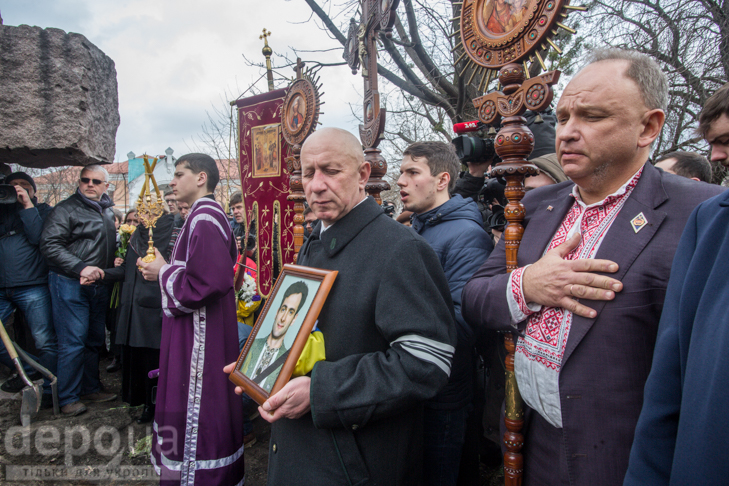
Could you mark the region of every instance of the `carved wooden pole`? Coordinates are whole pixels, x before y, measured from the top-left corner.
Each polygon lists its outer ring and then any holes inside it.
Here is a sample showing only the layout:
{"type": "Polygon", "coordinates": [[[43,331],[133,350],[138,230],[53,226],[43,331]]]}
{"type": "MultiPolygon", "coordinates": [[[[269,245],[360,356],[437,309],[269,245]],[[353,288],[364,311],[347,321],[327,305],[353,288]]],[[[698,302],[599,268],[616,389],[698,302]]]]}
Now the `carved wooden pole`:
{"type": "MultiPolygon", "coordinates": [[[[526,159],[533,149],[534,145],[533,135],[526,125],[526,119],[520,115],[527,109],[523,107],[513,115],[503,118],[501,130],[497,133],[495,141],[495,152],[503,159],[491,172],[492,176],[500,176],[506,178],[505,196],[509,202],[504,211],[508,224],[502,236],[505,240],[507,273],[518,267],[517,255],[524,229],[522,223],[526,214],[521,201],[525,194],[524,180],[527,175],[536,175],[540,172],[533,164],[529,164],[526,159]]],[[[521,485],[523,470],[523,456],[521,452],[524,440],[521,430],[524,424],[524,410],[514,371],[515,335],[510,333],[505,335],[505,346],[508,353],[505,360],[506,376],[505,405],[505,423],[507,431],[504,436],[504,441],[507,451],[504,455],[505,485],[510,486],[521,485]]],[[[525,80],[525,76],[522,66],[515,64],[508,64],[499,71],[499,80],[503,87],[503,94],[508,96],[518,91],[525,80]]]]}
{"type": "Polygon", "coordinates": [[[381,204],[380,192],[391,189],[389,185],[383,178],[387,171],[387,164],[378,147],[385,126],[386,110],[380,106],[377,69],[377,39],[381,33],[389,38],[396,17],[395,12],[400,0],[363,0],[362,5],[363,9],[361,22],[357,24],[353,18],[350,23],[350,29],[343,56],[355,75],[360,66],[364,80],[363,123],[359,128],[366,161],[370,163],[372,170],[365,189],[368,194],[374,197],[377,203],[381,204]]]}
{"type": "Polygon", "coordinates": [[[290,154],[286,159],[287,168],[289,173],[289,194],[286,199],[294,202],[294,250],[297,255],[304,241],[304,208],[305,194],[303,189],[300,156],[301,148],[306,138],[315,130],[320,112],[321,101],[318,86],[318,78],[314,79],[312,71],[304,71],[305,64],[297,57],[296,72],[296,79],[289,87],[284,101],[282,113],[282,131],[284,138],[291,148],[290,154]]]}
{"type": "MultiPolygon", "coordinates": [[[[463,50],[454,63],[462,78],[470,68],[471,74],[468,83],[480,72],[482,77],[477,91],[488,91],[493,69],[499,69],[499,80],[504,89],[473,99],[480,121],[488,125],[497,125],[501,119],[502,127],[495,139],[495,152],[504,160],[491,171],[492,176],[503,177],[506,181],[505,195],[509,202],[505,209],[505,217],[509,224],[504,232],[507,273],[518,267],[517,256],[524,229],[522,223],[526,214],[521,201],[524,195],[524,177],[538,175],[538,169],[526,160],[534,146],[534,138],[522,116],[527,109],[539,112],[547,108],[553,99],[552,85],[559,81],[560,71],[553,71],[531,78],[525,70],[528,62],[538,60],[542,70],[547,71],[540,53],[550,46],[560,55],[561,51],[552,40],[560,28],[571,33],[576,32],[562,23],[567,16],[566,9],[585,11],[585,7],[568,5],[569,0],[551,0],[520,3],[518,16],[513,9],[509,28],[493,30],[480,13],[486,11],[490,0],[462,0],[461,6],[458,25],[460,42],[453,50],[463,50]],[[468,55],[465,66],[459,64],[468,55]]],[[[524,438],[521,432],[524,422],[523,404],[518,388],[514,371],[515,336],[511,334],[505,336],[505,345],[508,353],[505,361],[506,375],[506,431],[504,440],[507,451],[504,457],[505,485],[521,485],[523,470],[523,457],[521,453],[524,438]]],[[[491,14],[496,15],[492,7],[491,14]]]]}
{"type": "Polygon", "coordinates": [[[301,178],[301,166],[300,157],[301,145],[296,144],[292,146],[291,155],[286,159],[287,167],[290,174],[289,180],[290,188],[290,194],[287,199],[294,202],[294,226],[293,230],[294,234],[294,249],[297,254],[303,244],[304,236],[304,229],[303,224],[305,220],[303,215],[304,207],[305,195],[301,178]]]}
{"type": "MultiPolygon", "coordinates": [[[[494,144],[496,153],[503,160],[491,170],[491,177],[503,177],[506,181],[505,195],[509,202],[505,209],[505,217],[509,223],[504,232],[507,273],[518,267],[517,256],[524,229],[522,223],[526,214],[521,201],[525,193],[524,177],[538,175],[539,169],[526,161],[534,146],[533,134],[526,125],[526,120],[522,115],[528,109],[540,111],[546,108],[552,100],[553,94],[551,86],[558,81],[560,73],[555,71],[527,80],[522,64],[509,63],[499,70],[499,80],[504,89],[500,92],[493,92],[473,100],[474,104],[479,111],[479,119],[486,124],[495,124],[501,119],[501,130],[497,133],[494,144]]],[[[510,486],[520,486],[523,472],[523,458],[521,451],[525,439],[521,432],[524,422],[523,404],[514,373],[514,355],[516,342],[513,334],[506,334],[505,345],[508,353],[505,362],[506,373],[505,422],[507,430],[503,438],[507,451],[504,456],[505,485],[510,486]]]]}

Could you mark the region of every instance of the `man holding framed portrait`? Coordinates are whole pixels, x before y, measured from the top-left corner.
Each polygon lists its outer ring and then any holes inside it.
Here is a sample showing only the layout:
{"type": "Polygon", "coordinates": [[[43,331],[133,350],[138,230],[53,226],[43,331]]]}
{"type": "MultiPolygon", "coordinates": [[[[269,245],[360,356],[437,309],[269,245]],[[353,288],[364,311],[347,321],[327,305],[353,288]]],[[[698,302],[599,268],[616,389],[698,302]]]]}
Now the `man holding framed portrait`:
{"type": "MultiPolygon", "coordinates": [[[[313,484],[422,484],[423,401],[433,397],[447,382],[456,341],[453,307],[447,282],[437,256],[425,240],[385,215],[379,205],[364,192],[370,171],[358,139],[344,130],[324,127],[308,137],[301,150],[302,179],[307,201],[319,221],[298,255],[298,265],[339,272],[319,313],[317,326],[324,338],[326,359],[316,362],[308,375],[293,378],[259,407],[263,419],[272,422],[268,474],[268,485],[313,484]]],[[[234,363],[224,369],[231,373],[234,363]]]]}

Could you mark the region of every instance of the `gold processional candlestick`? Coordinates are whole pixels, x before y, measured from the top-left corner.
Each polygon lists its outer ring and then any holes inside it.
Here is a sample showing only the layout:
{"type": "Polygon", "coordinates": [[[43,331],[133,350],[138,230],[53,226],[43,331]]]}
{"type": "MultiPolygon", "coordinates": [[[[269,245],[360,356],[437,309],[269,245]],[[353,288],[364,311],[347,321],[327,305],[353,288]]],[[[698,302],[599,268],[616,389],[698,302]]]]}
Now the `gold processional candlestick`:
{"type": "Polygon", "coordinates": [[[150,163],[150,157],[146,154],[142,156],[145,172],[145,179],[137,203],[137,213],[139,221],[149,230],[149,245],[146,255],[142,258],[142,262],[149,263],[155,260],[155,255],[153,237],[153,230],[158,219],[164,214],[165,210],[162,196],[159,189],[153,174],[158,158],[153,158],[151,166],[150,163]],[[154,188],[155,196],[154,202],[150,188],[150,180],[154,188]]]}

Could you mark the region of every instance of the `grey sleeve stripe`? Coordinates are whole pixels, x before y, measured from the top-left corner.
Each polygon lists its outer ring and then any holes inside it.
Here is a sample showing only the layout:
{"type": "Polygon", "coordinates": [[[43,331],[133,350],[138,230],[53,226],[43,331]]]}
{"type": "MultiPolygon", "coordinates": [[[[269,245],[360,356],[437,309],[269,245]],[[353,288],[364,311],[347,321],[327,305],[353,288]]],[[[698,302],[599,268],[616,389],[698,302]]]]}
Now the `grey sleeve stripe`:
{"type": "Polygon", "coordinates": [[[441,369],[446,375],[450,377],[450,360],[444,360],[432,354],[401,344],[402,349],[415,357],[424,361],[435,365],[441,369]]]}
{"type": "Polygon", "coordinates": [[[401,348],[417,358],[437,366],[449,376],[450,376],[451,359],[455,350],[453,346],[443,343],[418,335],[413,334],[400,337],[391,343],[391,346],[398,343],[401,348]]]}
{"type": "Polygon", "coordinates": [[[409,335],[405,335],[401,336],[392,342],[391,345],[397,342],[410,341],[418,342],[431,347],[442,351],[452,356],[455,351],[454,347],[448,344],[433,340],[420,335],[414,334],[409,335]]]}
{"type": "Polygon", "coordinates": [[[452,354],[447,353],[440,351],[428,346],[415,342],[408,341],[406,342],[400,342],[401,345],[410,347],[414,349],[418,349],[424,352],[427,352],[439,357],[444,360],[450,362],[453,356],[452,354]]]}

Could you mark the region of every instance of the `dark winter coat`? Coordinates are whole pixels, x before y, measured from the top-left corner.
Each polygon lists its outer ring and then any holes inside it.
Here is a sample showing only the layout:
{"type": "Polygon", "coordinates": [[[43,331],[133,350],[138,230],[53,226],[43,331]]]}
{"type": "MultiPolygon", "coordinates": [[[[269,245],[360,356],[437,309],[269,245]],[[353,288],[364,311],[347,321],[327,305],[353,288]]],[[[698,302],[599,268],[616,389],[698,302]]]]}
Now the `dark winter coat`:
{"type": "Polygon", "coordinates": [[[38,204],[33,208],[25,209],[17,204],[0,204],[0,270],[0,288],[8,288],[33,285],[47,284],[48,268],[45,260],[39,249],[44,220],[50,212],[52,207],[44,203],[38,204]]]}
{"type": "Polygon", "coordinates": [[[86,203],[77,192],[57,205],[46,218],[41,239],[41,252],[46,258],[50,270],[73,279],[80,279],[80,273],[87,265],[102,268],[112,267],[116,248],[116,233],[113,212],[109,207],[100,211],[86,203]]]}
{"type": "Polygon", "coordinates": [[[436,255],[425,240],[387,216],[372,198],[368,198],[320,235],[320,223],[301,249],[298,264],[339,271],[319,318],[318,325],[324,336],[327,360],[318,362],[312,371],[310,392],[311,412],[296,420],[284,419],[271,426],[268,485],[422,485],[422,403],[431,398],[446,384],[456,338],[449,289],[436,255]]]}
{"type": "Polygon", "coordinates": [[[449,285],[455,313],[458,342],[452,365],[451,375],[448,384],[427,406],[434,408],[458,409],[471,402],[473,380],[475,331],[464,319],[461,312],[461,296],[463,288],[470,278],[486,260],[493,249],[491,239],[481,225],[481,215],[475,202],[469,198],[465,199],[459,195],[455,195],[444,204],[423,214],[417,214],[412,220],[412,229],[422,236],[432,247],[439,259],[449,285]]]}
{"type": "MultiPolygon", "coordinates": [[[[105,269],[105,281],[123,281],[116,335],[116,344],[160,349],[162,319],[161,293],[158,281],[146,281],[136,266],[137,258],[145,256],[148,246],[148,229],[140,224],[130,240],[124,262],[120,267],[105,269]]],[[[169,244],[175,221],[174,215],[166,214],[158,220],[153,231],[154,244],[165,259],[169,260],[170,249],[169,244]]]]}

